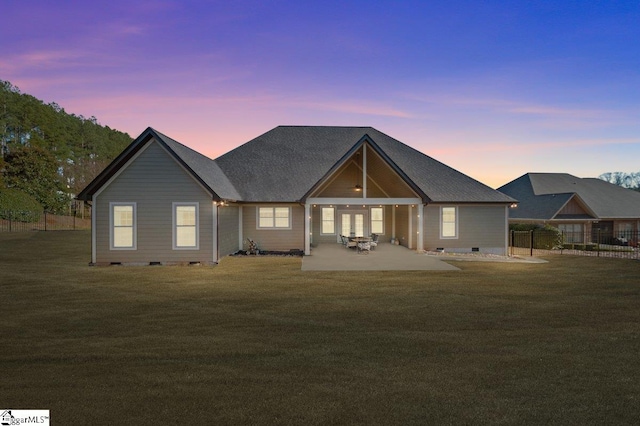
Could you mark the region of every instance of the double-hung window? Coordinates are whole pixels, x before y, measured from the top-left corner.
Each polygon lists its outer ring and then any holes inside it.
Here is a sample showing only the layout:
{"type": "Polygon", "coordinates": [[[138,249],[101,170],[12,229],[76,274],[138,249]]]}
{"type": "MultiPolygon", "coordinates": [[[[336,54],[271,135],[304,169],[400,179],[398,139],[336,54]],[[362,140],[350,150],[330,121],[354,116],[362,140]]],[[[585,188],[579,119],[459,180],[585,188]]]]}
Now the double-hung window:
{"type": "Polygon", "coordinates": [[[127,203],[112,202],[109,206],[110,232],[110,248],[113,250],[136,250],[136,203],[131,202],[127,203]]]}
{"type": "Polygon", "coordinates": [[[373,234],[384,234],[384,209],[381,207],[372,207],[370,210],[371,231],[369,231],[373,234]]]}
{"type": "Polygon", "coordinates": [[[458,238],[458,212],[457,207],[442,207],[440,214],[440,230],[441,238],[455,239],[458,238]]]}
{"type": "Polygon", "coordinates": [[[321,234],[335,234],[335,207],[322,207],[321,209],[322,219],[321,234]]]}
{"type": "Polygon", "coordinates": [[[258,207],[258,229],[291,229],[291,207],[258,207]]]}
{"type": "Polygon", "coordinates": [[[199,219],[198,217],[199,203],[183,203],[173,202],[173,249],[199,249],[199,219]]]}

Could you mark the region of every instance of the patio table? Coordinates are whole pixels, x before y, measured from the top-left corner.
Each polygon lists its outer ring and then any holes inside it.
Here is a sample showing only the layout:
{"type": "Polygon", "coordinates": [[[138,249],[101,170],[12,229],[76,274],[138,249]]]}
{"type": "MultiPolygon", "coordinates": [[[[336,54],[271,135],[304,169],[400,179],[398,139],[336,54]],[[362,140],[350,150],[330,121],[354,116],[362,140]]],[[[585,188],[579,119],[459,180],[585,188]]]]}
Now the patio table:
{"type": "Polygon", "coordinates": [[[351,240],[356,242],[357,244],[357,254],[366,253],[368,254],[370,250],[370,246],[367,246],[367,248],[364,248],[366,243],[370,243],[373,239],[370,237],[352,237],[351,240]]]}

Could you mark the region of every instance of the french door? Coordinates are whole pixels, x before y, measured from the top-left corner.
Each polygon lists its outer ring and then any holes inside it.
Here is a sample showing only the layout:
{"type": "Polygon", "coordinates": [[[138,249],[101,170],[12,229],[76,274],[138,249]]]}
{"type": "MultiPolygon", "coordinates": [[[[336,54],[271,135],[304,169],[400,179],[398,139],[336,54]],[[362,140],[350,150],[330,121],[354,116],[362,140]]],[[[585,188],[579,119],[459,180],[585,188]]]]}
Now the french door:
{"type": "Polygon", "coordinates": [[[365,217],[365,213],[346,212],[341,213],[341,234],[348,237],[350,236],[361,237],[365,236],[366,229],[365,217]]]}

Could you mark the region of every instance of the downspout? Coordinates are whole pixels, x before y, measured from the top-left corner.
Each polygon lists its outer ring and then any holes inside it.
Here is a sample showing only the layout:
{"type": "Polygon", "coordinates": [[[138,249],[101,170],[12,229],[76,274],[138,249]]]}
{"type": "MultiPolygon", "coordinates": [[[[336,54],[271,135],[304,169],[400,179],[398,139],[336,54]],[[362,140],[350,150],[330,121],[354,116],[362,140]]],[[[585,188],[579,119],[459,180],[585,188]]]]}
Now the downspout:
{"type": "Polygon", "coordinates": [[[423,224],[424,220],[424,204],[420,203],[418,206],[418,213],[417,217],[418,221],[417,242],[417,251],[420,252],[424,251],[424,234],[423,236],[424,228],[423,224]]]}
{"type": "Polygon", "coordinates": [[[219,208],[218,204],[215,200],[213,203],[212,218],[213,225],[212,230],[213,233],[212,238],[212,245],[213,243],[212,252],[212,259],[213,263],[217,264],[219,260],[219,247],[218,234],[219,236],[218,228],[219,224],[218,215],[218,208],[219,208]]]}

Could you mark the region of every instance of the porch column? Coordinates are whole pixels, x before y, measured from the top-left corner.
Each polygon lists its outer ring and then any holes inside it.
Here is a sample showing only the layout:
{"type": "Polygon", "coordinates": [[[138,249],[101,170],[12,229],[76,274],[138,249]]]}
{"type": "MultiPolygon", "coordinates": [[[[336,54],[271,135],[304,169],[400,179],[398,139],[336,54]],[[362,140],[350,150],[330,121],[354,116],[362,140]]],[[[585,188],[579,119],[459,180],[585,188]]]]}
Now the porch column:
{"type": "Polygon", "coordinates": [[[305,211],[304,232],[305,230],[304,249],[304,255],[310,255],[310,243],[311,221],[311,217],[310,204],[304,204],[305,211]]]}
{"type": "Polygon", "coordinates": [[[424,249],[423,222],[424,224],[424,206],[421,202],[418,206],[418,220],[417,243],[417,251],[421,253],[424,249]]]}
{"type": "Polygon", "coordinates": [[[407,246],[410,250],[413,246],[413,206],[411,205],[409,206],[408,207],[408,239],[407,246]]]}
{"type": "Polygon", "coordinates": [[[396,211],[397,207],[396,205],[392,205],[392,233],[391,238],[395,240],[396,236],[396,211]]]}
{"type": "Polygon", "coordinates": [[[218,256],[218,207],[219,209],[218,203],[214,201],[213,203],[212,216],[212,257],[212,261],[217,264],[219,259],[218,256]]]}

